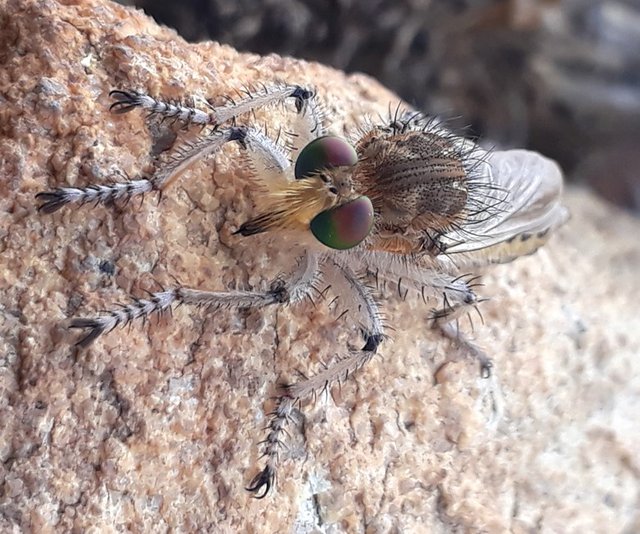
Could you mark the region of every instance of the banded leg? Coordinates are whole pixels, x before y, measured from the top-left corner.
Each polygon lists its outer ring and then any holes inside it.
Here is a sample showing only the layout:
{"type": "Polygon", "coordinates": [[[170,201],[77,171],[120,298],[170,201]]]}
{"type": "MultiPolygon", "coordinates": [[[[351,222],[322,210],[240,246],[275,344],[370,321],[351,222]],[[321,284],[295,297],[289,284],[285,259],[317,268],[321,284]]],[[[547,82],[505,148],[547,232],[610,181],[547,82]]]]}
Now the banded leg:
{"type": "Polygon", "coordinates": [[[37,210],[46,213],[53,213],[68,204],[75,203],[81,205],[88,203],[104,204],[120,200],[126,202],[134,197],[154,191],[162,191],[175,181],[183,172],[198,161],[219,151],[226,143],[235,141],[255,155],[263,171],[271,170],[276,174],[288,168],[290,164],[282,148],[256,128],[240,127],[231,127],[224,129],[217,129],[191,143],[178,148],[168,163],[150,177],[140,176],[134,180],[104,185],[90,185],[84,188],[62,187],[50,191],[38,193],[36,197],[41,203],[37,210]]]}
{"type": "Polygon", "coordinates": [[[266,291],[206,291],[183,287],[178,287],[153,293],[147,298],[137,299],[132,303],[93,318],[78,318],[71,321],[70,328],[85,330],[85,335],[75,344],[80,347],[87,347],[99,336],[121,326],[125,326],[138,319],[145,320],[168,310],[174,306],[182,304],[204,307],[210,310],[247,308],[258,309],[277,304],[288,304],[297,302],[310,293],[314,286],[318,270],[317,259],[310,254],[300,258],[296,271],[287,279],[281,278],[274,280],[266,291]]]}
{"type": "Polygon", "coordinates": [[[83,188],[61,187],[51,191],[38,193],[36,197],[41,203],[38,207],[39,212],[52,213],[69,204],[74,203],[82,205],[88,203],[103,204],[119,200],[127,201],[134,197],[153,191],[161,191],[171,183],[191,165],[205,157],[216,152],[227,142],[234,141],[244,143],[247,136],[246,129],[234,127],[227,129],[214,131],[191,144],[179,149],[168,164],[160,169],[151,177],[141,176],[134,180],[106,185],[91,185],[83,188]]]}
{"type": "Polygon", "coordinates": [[[297,114],[291,121],[286,145],[289,150],[297,152],[312,140],[326,134],[326,111],[313,90],[297,85],[275,84],[270,86],[263,86],[253,90],[248,89],[244,91],[244,97],[236,101],[229,99],[229,105],[217,107],[209,106],[209,111],[203,111],[196,108],[166,101],[136,91],[113,91],[109,94],[116,100],[109,108],[116,113],[126,113],[134,109],[139,108],[147,111],[149,117],[157,116],[162,119],[169,119],[182,123],[186,128],[192,125],[215,127],[259,108],[281,103],[293,98],[297,114]]]}
{"type": "Polygon", "coordinates": [[[298,85],[274,84],[275,85],[261,87],[253,91],[245,90],[245,96],[236,102],[230,99],[229,105],[219,107],[209,106],[209,110],[205,111],[178,103],[166,101],[139,92],[115,90],[109,94],[115,101],[110,108],[114,113],[121,114],[139,108],[147,111],[150,117],[156,116],[162,119],[171,119],[189,126],[218,126],[240,115],[246,114],[258,108],[283,102],[290,98],[294,100],[296,111],[301,114],[305,113],[309,107],[314,107],[314,92],[298,85]]]}
{"type": "Polygon", "coordinates": [[[322,267],[323,272],[332,271],[329,276],[340,275],[351,287],[352,293],[349,297],[358,303],[358,309],[364,316],[363,328],[364,346],[359,350],[350,350],[329,367],[311,377],[283,387],[283,391],[277,399],[275,409],[271,412],[267,436],[263,442],[263,455],[266,459],[265,466],[251,481],[246,489],[254,494],[255,498],[264,498],[273,486],[281,448],[284,444],[282,440],[287,431],[287,427],[293,420],[296,406],[305,400],[329,389],[334,383],[345,379],[362,367],[373,357],[384,338],[383,327],[378,308],[368,289],[348,267],[334,262],[330,259],[325,259],[325,263],[322,267]]]}

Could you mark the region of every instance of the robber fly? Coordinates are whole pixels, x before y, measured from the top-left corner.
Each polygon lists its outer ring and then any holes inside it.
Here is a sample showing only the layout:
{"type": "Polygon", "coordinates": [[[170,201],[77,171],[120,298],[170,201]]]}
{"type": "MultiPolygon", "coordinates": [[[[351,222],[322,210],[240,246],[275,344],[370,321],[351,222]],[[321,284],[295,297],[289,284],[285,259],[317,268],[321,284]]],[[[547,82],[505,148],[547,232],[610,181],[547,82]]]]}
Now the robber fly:
{"type": "MultiPolygon", "coordinates": [[[[102,204],[166,190],[191,164],[216,154],[228,143],[236,142],[249,154],[253,174],[263,193],[256,200],[256,214],[234,231],[239,239],[265,233],[280,235],[297,245],[295,266],[287,276],[279,276],[264,290],[213,291],[177,285],[94,317],[73,319],[70,327],[84,331],[77,344],[84,348],[103,334],[138,319],[146,319],[180,304],[218,308],[255,309],[269,306],[300,303],[315,290],[318,280],[338,280],[350,290],[346,297],[357,311],[363,340],[361,348],[343,348],[333,363],[314,375],[282,387],[269,420],[263,445],[265,464],[246,489],[262,498],[272,487],[287,426],[291,424],[298,404],[366,365],[386,338],[378,303],[363,278],[368,274],[387,280],[403,280],[414,285],[424,298],[436,298],[443,304],[432,312],[433,325],[450,334],[453,321],[479,303],[474,277],[460,275],[491,263],[506,263],[537,250],[567,218],[567,210],[561,203],[562,173],[555,163],[536,153],[522,150],[487,151],[472,141],[451,133],[439,122],[414,111],[396,111],[385,121],[367,123],[349,140],[329,134],[325,112],[314,91],[298,85],[276,84],[247,93],[243,98],[218,107],[210,105],[200,108],[161,100],[137,91],[112,91],[111,111],[120,114],[139,108],[155,118],[172,119],[186,127],[201,128],[197,139],[177,147],[172,158],[153,174],[111,184],[95,184],[84,188],[64,187],[38,194],[40,212],[52,213],[69,204],[102,204]],[[242,125],[234,120],[264,106],[293,102],[290,145],[285,148],[252,124],[242,125]]],[[[475,351],[484,374],[489,373],[490,360],[480,351],[475,351]]]]}

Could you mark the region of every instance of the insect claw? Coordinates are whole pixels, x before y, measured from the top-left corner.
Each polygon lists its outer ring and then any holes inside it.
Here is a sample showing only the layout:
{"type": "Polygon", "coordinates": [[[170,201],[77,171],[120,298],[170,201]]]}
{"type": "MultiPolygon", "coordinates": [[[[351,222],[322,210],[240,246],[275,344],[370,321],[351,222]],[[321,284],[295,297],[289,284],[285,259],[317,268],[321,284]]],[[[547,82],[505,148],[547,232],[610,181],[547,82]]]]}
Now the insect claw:
{"type": "Polygon", "coordinates": [[[110,111],[116,114],[123,114],[132,110],[140,105],[140,94],[134,91],[126,92],[128,91],[112,90],[108,95],[115,100],[109,107],[110,111]]]}
{"type": "Polygon", "coordinates": [[[74,319],[69,326],[70,329],[88,329],[89,331],[79,340],[75,344],[76,347],[84,348],[92,344],[94,340],[104,332],[104,323],[95,319],[83,319],[74,319]]]}
{"type": "Polygon", "coordinates": [[[39,212],[49,214],[54,213],[70,202],[69,198],[64,189],[58,188],[52,191],[42,192],[36,194],[35,198],[42,203],[37,208],[39,212]]]}
{"type": "Polygon", "coordinates": [[[247,491],[254,494],[253,497],[257,499],[263,499],[269,492],[273,485],[274,479],[274,473],[271,466],[268,465],[254,477],[245,489],[247,491]],[[264,489],[265,490],[260,493],[264,489]]]}

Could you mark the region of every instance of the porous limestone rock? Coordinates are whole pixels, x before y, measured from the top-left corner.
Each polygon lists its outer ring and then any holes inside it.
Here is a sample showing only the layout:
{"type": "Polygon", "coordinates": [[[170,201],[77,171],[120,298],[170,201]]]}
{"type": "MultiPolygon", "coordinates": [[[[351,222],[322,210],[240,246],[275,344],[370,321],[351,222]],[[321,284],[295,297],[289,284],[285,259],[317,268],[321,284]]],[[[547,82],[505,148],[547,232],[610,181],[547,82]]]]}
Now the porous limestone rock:
{"type": "MultiPolygon", "coordinates": [[[[152,170],[156,154],[173,143],[171,131],[160,127],[149,130],[141,112],[118,117],[108,112],[110,89],[131,88],[174,99],[190,95],[219,101],[245,86],[277,79],[316,86],[332,117],[334,134],[353,128],[364,114],[386,114],[398,99],[371,79],[288,58],[242,54],[215,43],[188,44],[141,13],[106,1],[4,0],[0,8],[0,532],[458,532],[638,532],[639,528],[640,424],[640,316],[636,300],[640,290],[640,223],[575,189],[566,193],[573,220],[537,254],[491,270],[484,278],[483,324],[464,328],[494,358],[494,378],[481,379],[476,365],[463,360],[442,365],[457,349],[428,328],[428,310],[419,298],[386,299],[385,308],[393,339],[370,364],[329,398],[304,407],[305,425],[294,432],[272,496],[256,501],[244,489],[260,464],[258,444],[277,378],[294,379],[296,370],[311,374],[353,333],[348,315],[340,321],[328,301],[257,313],[204,312],[183,307],[164,319],[107,334],[86,351],[73,348],[74,335],[65,328],[70,317],[87,315],[175,281],[206,289],[259,287],[293,261],[277,241],[231,235],[252,210],[252,186],[238,148],[229,147],[215,160],[197,165],[158,201],[152,197],[125,206],[65,209],[51,216],[36,213],[35,193],[61,185],[84,185],[152,170]]],[[[253,120],[274,132],[286,125],[287,111],[276,109],[257,113],[253,120]]]]}

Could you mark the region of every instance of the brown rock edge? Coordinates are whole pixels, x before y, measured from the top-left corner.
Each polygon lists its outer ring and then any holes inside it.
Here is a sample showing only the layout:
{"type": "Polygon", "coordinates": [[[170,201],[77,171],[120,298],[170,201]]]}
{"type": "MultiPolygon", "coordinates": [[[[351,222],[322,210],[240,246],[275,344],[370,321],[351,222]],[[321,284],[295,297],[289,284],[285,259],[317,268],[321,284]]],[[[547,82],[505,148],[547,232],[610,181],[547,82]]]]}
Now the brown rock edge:
{"type": "MultiPolygon", "coordinates": [[[[276,240],[242,238],[231,235],[251,210],[251,185],[235,147],[191,171],[158,202],[152,197],[125,207],[68,209],[47,217],[35,211],[34,193],[60,185],[81,185],[109,180],[118,169],[131,176],[152,168],[152,138],[140,112],[118,117],[107,113],[109,89],[135,88],[173,99],[192,94],[217,99],[249,84],[277,79],[316,86],[332,115],[334,133],[354,127],[364,114],[386,114],[398,98],[362,75],[348,76],[319,65],[274,56],[256,57],[211,42],[191,45],[137,11],[97,0],[71,2],[8,0],[0,8],[0,532],[132,531],[231,532],[636,532],[640,530],[640,316],[636,299],[640,292],[640,224],[579,190],[566,193],[573,220],[538,254],[492,270],[484,278],[487,303],[482,304],[485,326],[476,321],[474,339],[494,357],[495,379],[481,380],[476,365],[460,360],[437,371],[457,349],[427,328],[428,310],[418,298],[388,299],[385,308],[394,339],[366,369],[335,392],[336,402],[324,399],[305,407],[304,439],[295,439],[279,474],[277,492],[262,502],[254,500],[243,488],[255,473],[267,399],[278,376],[294,379],[296,370],[312,373],[353,330],[348,320],[334,321],[337,313],[325,302],[258,314],[214,313],[181,308],[170,318],[110,333],[84,352],[75,350],[64,323],[178,279],[184,284],[208,289],[259,286],[293,260],[276,240]]],[[[287,116],[279,109],[255,118],[274,132],[287,116]]]]}

